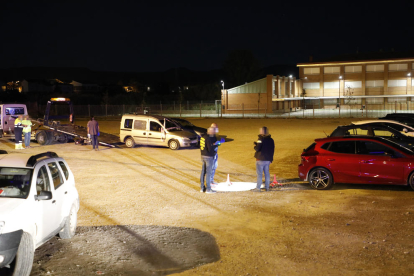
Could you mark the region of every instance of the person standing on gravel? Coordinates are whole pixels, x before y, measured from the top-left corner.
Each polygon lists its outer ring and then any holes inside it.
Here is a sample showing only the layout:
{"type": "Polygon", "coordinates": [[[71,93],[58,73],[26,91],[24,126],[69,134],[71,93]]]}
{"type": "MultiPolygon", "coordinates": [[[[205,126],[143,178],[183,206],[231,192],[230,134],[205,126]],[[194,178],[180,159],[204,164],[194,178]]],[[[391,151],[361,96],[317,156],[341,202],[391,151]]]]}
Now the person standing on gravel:
{"type": "MultiPolygon", "coordinates": [[[[215,148],[215,153],[213,163],[211,174],[211,180],[210,184],[213,186],[217,185],[218,183],[214,181],[215,172],[218,166],[218,147],[215,148]]],[[[214,133],[216,137],[216,140],[218,140],[218,139],[217,135],[219,131],[218,127],[216,123],[212,123],[210,127],[214,129],[214,133]]]]}
{"type": "Polygon", "coordinates": [[[22,145],[22,135],[23,127],[22,120],[23,116],[21,115],[20,115],[15,119],[14,124],[15,143],[15,149],[18,150],[24,149],[22,145]]]}
{"type": "Polygon", "coordinates": [[[31,129],[32,123],[30,119],[29,121],[29,116],[27,115],[26,114],[23,118],[22,125],[24,126],[23,128],[23,132],[24,138],[25,148],[31,148],[30,144],[31,134],[31,129]]]}
{"type": "Polygon", "coordinates": [[[265,175],[265,187],[266,191],[269,191],[270,177],[269,168],[270,164],[273,160],[275,146],[274,141],[268,131],[267,127],[262,127],[258,136],[258,140],[254,144],[256,162],[257,182],[257,187],[252,191],[257,192],[261,192],[262,179],[263,171],[265,175]]]}
{"type": "Polygon", "coordinates": [[[207,129],[207,134],[205,134],[201,137],[200,142],[201,157],[202,165],[202,169],[200,179],[201,188],[200,192],[204,192],[205,187],[204,186],[204,182],[206,182],[206,193],[211,194],[216,192],[211,189],[211,175],[214,159],[218,145],[217,139],[215,135],[215,129],[211,127],[207,129]],[[206,181],[203,179],[206,178],[206,181]]]}
{"type": "Polygon", "coordinates": [[[91,140],[92,142],[93,150],[99,151],[98,144],[99,128],[99,124],[98,123],[95,119],[93,115],[87,125],[87,127],[88,136],[91,140]]]}

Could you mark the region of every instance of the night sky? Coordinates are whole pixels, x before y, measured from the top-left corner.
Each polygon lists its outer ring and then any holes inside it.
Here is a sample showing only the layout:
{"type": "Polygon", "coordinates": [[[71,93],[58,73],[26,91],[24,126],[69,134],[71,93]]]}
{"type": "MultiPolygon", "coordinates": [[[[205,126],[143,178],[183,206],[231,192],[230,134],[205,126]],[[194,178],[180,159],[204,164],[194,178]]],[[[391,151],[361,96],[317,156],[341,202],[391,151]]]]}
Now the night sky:
{"type": "Polygon", "coordinates": [[[112,71],[163,71],[172,68],[184,67],[194,70],[220,69],[228,53],[234,49],[251,49],[263,66],[278,64],[294,64],[308,61],[310,55],[320,58],[355,52],[390,51],[407,51],[413,49],[414,1],[391,1],[386,4],[380,1],[327,1],[328,5],[314,3],[319,1],[309,1],[305,4],[291,1],[276,1],[268,2],[252,1],[229,4],[194,1],[188,3],[153,1],[149,4],[143,4],[138,1],[32,1],[2,1],[0,12],[1,37],[0,42],[0,68],[33,66],[72,67],[86,67],[93,70],[112,71]]]}

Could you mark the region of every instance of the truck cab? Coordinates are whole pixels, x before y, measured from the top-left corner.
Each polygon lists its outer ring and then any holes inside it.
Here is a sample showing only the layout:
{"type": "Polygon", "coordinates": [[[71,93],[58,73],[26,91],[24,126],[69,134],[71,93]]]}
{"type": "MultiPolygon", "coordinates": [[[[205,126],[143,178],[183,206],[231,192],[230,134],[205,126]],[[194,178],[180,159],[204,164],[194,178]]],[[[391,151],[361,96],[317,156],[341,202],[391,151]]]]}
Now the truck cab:
{"type": "Polygon", "coordinates": [[[27,110],[27,108],[25,104],[0,104],[0,137],[6,136],[10,136],[14,134],[14,122],[17,117],[21,115],[28,115],[27,110]]]}
{"type": "Polygon", "coordinates": [[[196,146],[198,141],[197,135],[183,130],[172,120],[164,116],[148,115],[134,115],[124,115],[122,118],[120,128],[120,141],[126,144],[127,147],[133,147],[137,144],[141,145],[160,146],[168,147],[173,150],[177,150],[181,147],[187,147],[196,146]]]}

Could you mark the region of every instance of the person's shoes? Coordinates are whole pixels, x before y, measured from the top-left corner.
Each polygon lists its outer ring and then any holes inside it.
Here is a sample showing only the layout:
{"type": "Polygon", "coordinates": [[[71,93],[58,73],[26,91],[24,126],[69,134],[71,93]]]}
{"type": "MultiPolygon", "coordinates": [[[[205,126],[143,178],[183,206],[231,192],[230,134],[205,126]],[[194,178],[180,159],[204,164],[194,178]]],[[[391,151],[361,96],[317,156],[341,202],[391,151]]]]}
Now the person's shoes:
{"type": "Polygon", "coordinates": [[[99,148],[96,148],[96,151],[99,151],[99,148]]]}
{"type": "Polygon", "coordinates": [[[261,192],[261,190],[257,188],[256,188],[251,191],[253,192],[261,192]]]}
{"type": "Polygon", "coordinates": [[[208,190],[207,189],[206,194],[211,194],[218,193],[216,191],[212,190],[208,190]]]}
{"type": "Polygon", "coordinates": [[[204,192],[204,188],[201,188],[200,191],[202,194],[204,192]]]}

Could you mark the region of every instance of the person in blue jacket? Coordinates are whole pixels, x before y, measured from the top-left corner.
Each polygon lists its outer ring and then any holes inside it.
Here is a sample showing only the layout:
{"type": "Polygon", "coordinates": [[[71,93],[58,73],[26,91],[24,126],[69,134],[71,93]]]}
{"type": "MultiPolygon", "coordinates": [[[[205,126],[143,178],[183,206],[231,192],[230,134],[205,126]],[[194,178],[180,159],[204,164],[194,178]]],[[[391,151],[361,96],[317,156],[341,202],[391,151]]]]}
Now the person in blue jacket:
{"type": "Polygon", "coordinates": [[[215,129],[211,127],[207,129],[207,134],[205,134],[201,137],[200,142],[201,159],[202,163],[202,169],[200,177],[200,181],[201,187],[200,192],[204,192],[205,188],[205,181],[206,183],[206,193],[209,194],[215,193],[217,192],[211,189],[211,174],[214,163],[214,158],[219,143],[215,135],[215,129]],[[206,181],[204,180],[206,177],[206,181]]]}

